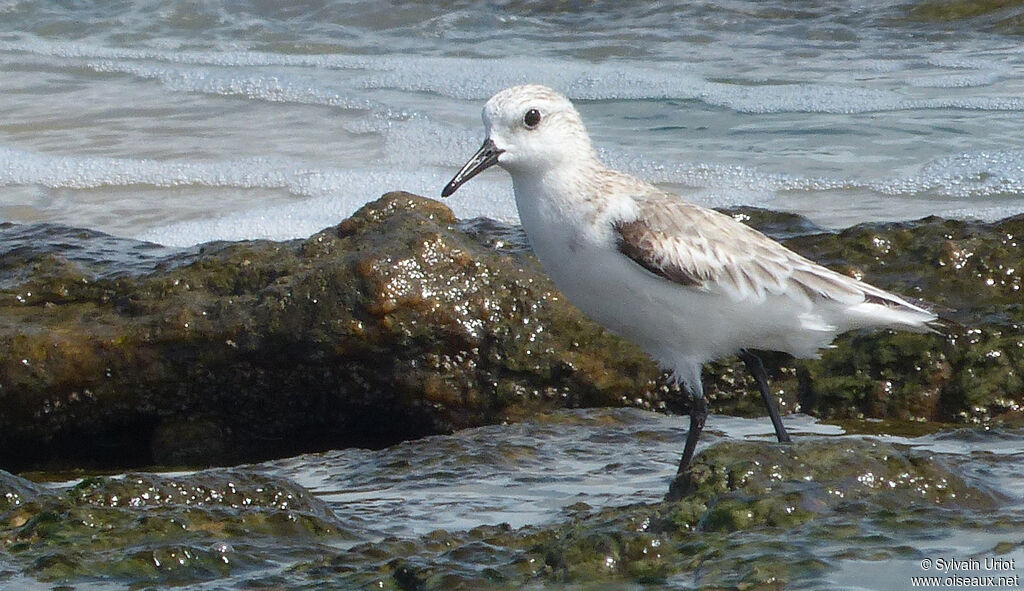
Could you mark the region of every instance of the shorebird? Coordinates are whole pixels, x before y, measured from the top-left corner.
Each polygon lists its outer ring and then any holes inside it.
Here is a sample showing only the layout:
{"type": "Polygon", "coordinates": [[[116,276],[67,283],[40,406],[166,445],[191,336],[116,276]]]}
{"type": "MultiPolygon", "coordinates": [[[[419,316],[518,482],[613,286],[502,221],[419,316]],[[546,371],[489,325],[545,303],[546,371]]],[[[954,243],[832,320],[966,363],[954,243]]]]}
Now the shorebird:
{"type": "Polygon", "coordinates": [[[441,191],[444,198],[482,171],[496,164],[511,174],[519,216],[533,250],[557,286],[583,312],[612,331],[638,344],[679,382],[691,399],[690,426],[679,468],[680,473],[689,467],[709,410],[700,375],[705,362],[737,354],[753,376],[771,418],[778,442],[790,441],[769,388],[767,374],[754,350],[782,351],[798,358],[813,358],[840,333],[861,328],[890,328],[929,333],[937,315],[896,295],[817,264],[731,217],[686,201],[651,184],[603,165],[595,152],[581,117],[569,99],[548,87],[532,84],[503,89],[486,102],[482,115],[486,133],[484,144],[441,191]]]}

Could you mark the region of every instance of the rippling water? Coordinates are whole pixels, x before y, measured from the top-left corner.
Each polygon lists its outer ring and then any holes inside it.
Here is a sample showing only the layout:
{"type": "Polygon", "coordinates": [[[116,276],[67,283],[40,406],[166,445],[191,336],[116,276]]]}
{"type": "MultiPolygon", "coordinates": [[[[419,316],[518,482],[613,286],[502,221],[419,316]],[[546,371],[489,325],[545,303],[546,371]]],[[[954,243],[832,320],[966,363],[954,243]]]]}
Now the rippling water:
{"type": "MultiPolygon", "coordinates": [[[[469,529],[478,525],[507,523],[514,527],[548,523],[563,515],[567,507],[579,502],[601,507],[662,501],[676,473],[689,419],[630,409],[566,411],[518,424],[490,426],[408,442],[380,451],[350,449],[303,456],[267,464],[278,474],[292,479],[326,499],[337,512],[364,524],[363,541],[391,535],[423,535],[437,529],[469,529]]],[[[722,437],[775,439],[769,421],[716,416],[709,419],[707,440],[699,449],[722,437]]],[[[799,434],[840,434],[842,430],[802,415],[787,417],[787,428],[799,434]]]]}
{"type": "MultiPolygon", "coordinates": [[[[991,16],[953,24],[918,18],[914,3],[730,2],[575,3],[546,0],[385,4],[364,1],[210,2],[144,0],[140,2],[78,3],[5,2],[0,7],[0,195],[0,221],[62,223],[175,246],[216,239],[299,237],[340,220],[369,199],[394,188],[434,195],[482,139],[479,109],[490,93],[512,84],[535,80],[555,86],[576,99],[603,154],[613,164],[711,205],[743,203],[797,211],[826,226],[935,214],[993,218],[1024,210],[1024,75],[1024,47],[991,16]]],[[[450,202],[461,217],[488,216],[515,221],[510,182],[497,170],[470,184],[450,202]]],[[[1012,22],[1014,8],[996,14],[1012,22]]]]}
{"type": "MultiPolygon", "coordinates": [[[[485,524],[544,525],[564,520],[578,502],[597,508],[661,502],[675,473],[688,419],[632,409],[562,411],[515,425],[496,425],[405,443],[379,451],[350,449],[302,456],[261,465],[260,469],[295,480],[325,499],[354,536],[345,546],[391,536],[414,538],[438,530],[458,531],[485,524]]],[[[1024,432],[962,430],[911,438],[884,435],[877,438],[936,453],[958,468],[972,483],[1006,496],[1005,512],[1024,511],[1024,474],[1018,469],[1024,459],[1024,432]]],[[[822,587],[854,590],[885,590],[905,587],[913,576],[921,575],[920,558],[866,563],[855,559],[842,561],[820,583],[822,587]]],[[[933,532],[923,540],[918,532],[901,539],[899,532],[884,532],[926,557],[996,556],[992,545],[1006,537],[935,522],[933,532]]],[[[724,439],[774,440],[774,432],[767,418],[750,419],[712,415],[701,449],[724,439]]],[[[858,438],[833,425],[822,424],[803,414],[786,417],[787,428],[798,438],[840,436],[858,438]]],[[[997,555],[1024,565],[1024,548],[1019,546],[997,555]]]]}
{"type": "MultiPolygon", "coordinates": [[[[588,409],[553,413],[512,425],[495,425],[409,442],[378,451],[351,449],[299,456],[241,468],[247,471],[288,478],[308,488],[330,505],[344,534],[331,542],[335,552],[392,537],[414,540],[438,530],[459,531],[483,525],[507,523],[513,527],[550,525],[565,521],[576,510],[661,502],[674,475],[688,420],[634,409],[588,409]]],[[[875,532],[878,553],[892,545],[897,558],[865,560],[871,554],[862,535],[849,549],[849,558],[835,560],[847,550],[801,526],[787,530],[788,542],[818,549],[828,565],[823,575],[795,588],[827,588],[851,591],[908,588],[910,577],[921,575],[921,557],[1000,557],[1017,561],[1016,574],[1024,563],[1024,545],[999,549],[997,545],[1016,538],[1004,529],[988,532],[957,521],[950,509],[922,515],[919,508],[905,517],[915,524],[903,531],[898,516],[875,532]],[[928,522],[922,531],[920,520],[942,517],[950,521],[928,522]]],[[[1005,501],[998,514],[1024,514],[1024,475],[1019,468],[1024,458],[1024,431],[960,429],[919,437],[871,436],[879,440],[903,444],[936,454],[940,463],[951,466],[972,485],[999,494],[1005,501]]],[[[308,552],[296,552],[297,540],[288,540],[289,552],[276,561],[272,550],[262,552],[273,566],[249,567],[238,565],[226,576],[198,584],[210,576],[199,570],[195,588],[216,589],[266,588],[266,580],[283,577],[277,588],[304,587],[293,568],[296,555],[308,560],[324,552],[317,540],[308,540],[308,552]]],[[[747,419],[712,415],[700,449],[728,439],[762,440],[770,446],[775,439],[767,418],[747,419]]],[[[841,437],[853,441],[862,437],[802,415],[789,415],[785,422],[797,439],[841,437]]],[[[116,588],[117,581],[73,581],[76,589],[95,591],[116,588]]],[[[7,583],[28,588],[44,588],[28,577],[16,576],[7,583]]],[[[852,507],[849,517],[836,516],[836,526],[856,528],[861,524],[844,524],[859,515],[852,507]]],[[[472,571],[483,567],[467,554],[464,567],[472,571]]],[[[964,508],[967,524],[980,518],[964,508]]],[[[691,589],[690,585],[676,580],[670,588],[691,589]]],[[[790,556],[779,546],[779,561],[790,556]]],[[[245,542],[227,537],[234,545],[245,542]]]]}

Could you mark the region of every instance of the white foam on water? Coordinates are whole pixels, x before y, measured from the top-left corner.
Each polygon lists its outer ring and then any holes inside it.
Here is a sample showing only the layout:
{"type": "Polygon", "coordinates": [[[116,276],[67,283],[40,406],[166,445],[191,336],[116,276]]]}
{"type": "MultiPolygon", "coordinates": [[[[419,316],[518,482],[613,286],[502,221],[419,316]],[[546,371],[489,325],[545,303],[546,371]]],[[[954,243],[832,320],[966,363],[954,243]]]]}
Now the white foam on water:
{"type": "Polygon", "coordinates": [[[53,188],[85,189],[112,186],[147,185],[158,187],[173,187],[185,185],[200,185],[213,187],[260,188],[285,188],[296,195],[311,194],[324,189],[311,180],[310,172],[297,163],[269,158],[254,158],[224,162],[171,160],[167,161],[79,156],[52,156],[0,146],[0,186],[21,185],[40,185],[53,188]]]}
{"type": "MultiPolygon", "coordinates": [[[[758,114],[794,112],[843,114],[920,109],[951,109],[1016,111],[1024,110],[1024,99],[1010,96],[966,96],[917,97],[893,89],[864,87],[852,82],[848,84],[729,84],[716,82],[684,65],[652,62],[643,66],[603,63],[567,62],[563,60],[528,60],[509,58],[497,65],[489,61],[448,58],[415,58],[382,72],[366,75],[357,81],[364,87],[370,89],[396,89],[408,92],[427,92],[462,100],[485,99],[498,90],[515,84],[538,82],[563,90],[570,98],[586,100],[693,100],[742,113],[758,114]],[[462,71],[468,74],[455,83],[442,77],[423,76],[425,71],[462,71]]],[[[976,73],[995,83],[1003,77],[1003,72],[976,73]]],[[[981,86],[981,78],[976,78],[970,86],[981,86]]],[[[962,79],[969,74],[956,74],[962,79]]]]}
{"type": "MultiPolygon", "coordinates": [[[[212,240],[240,240],[257,238],[280,240],[306,237],[326,227],[338,224],[362,206],[387,191],[397,188],[437,198],[448,178],[436,169],[403,171],[381,168],[340,172],[321,177],[317,184],[322,196],[302,199],[291,203],[266,207],[251,211],[242,211],[218,217],[192,221],[182,221],[148,229],[133,237],[138,239],[173,246],[187,246],[212,240]]],[[[461,218],[485,216],[505,221],[517,220],[510,186],[504,178],[490,181],[482,180],[445,202],[461,218]]]]}
{"type": "MultiPolygon", "coordinates": [[[[20,41],[0,41],[0,51],[29,53],[66,58],[100,59],[87,65],[99,72],[118,72],[160,80],[172,90],[246,95],[251,98],[332,104],[337,100],[350,107],[330,89],[321,89],[308,80],[284,80],[279,73],[225,76],[202,69],[196,71],[138,62],[241,68],[289,67],[313,70],[353,70],[352,88],[367,90],[396,90],[415,93],[427,92],[457,100],[482,100],[506,86],[536,81],[561,89],[571,98],[587,100],[694,100],[743,113],[809,112],[814,113],[862,113],[916,109],[1024,110],[1024,100],[1013,95],[918,97],[892,89],[867,87],[854,80],[842,84],[822,83],[727,84],[713,81],[715,74],[681,62],[590,62],[564,59],[508,57],[500,60],[429,56],[355,56],[347,54],[287,55],[253,51],[205,52],[103,47],[85,43],[55,42],[24,35],[20,41]],[[458,77],[439,74],[459,71],[458,77]]],[[[1011,66],[984,59],[969,61],[936,58],[929,63],[933,71],[926,77],[904,81],[908,87],[943,88],[989,86],[1012,74],[1011,66]]],[[[881,68],[879,60],[868,60],[865,72],[881,68]]],[[[354,108],[366,108],[372,105],[356,99],[354,108]]]]}
{"type": "Polygon", "coordinates": [[[232,67],[287,66],[336,69],[375,70],[387,66],[393,59],[377,56],[366,56],[346,54],[327,54],[319,55],[283,54],[241,50],[209,51],[192,51],[176,49],[160,49],[140,47],[124,48],[112,47],[84,42],[69,42],[48,40],[23,33],[17,41],[0,40],[0,51],[16,53],[26,53],[71,59],[75,58],[144,61],[158,61],[166,63],[232,67]]]}
{"type": "MultiPolygon", "coordinates": [[[[390,190],[398,188],[436,197],[448,179],[444,170],[435,167],[340,169],[311,169],[299,163],[284,160],[252,159],[218,162],[158,161],[84,157],[52,157],[0,147],[0,186],[37,185],[52,188],[89,189],[119,187],[155,187],[170,188],[188,186],[247,189],[279,189],[298,198],[290,203],[241,209],[228,214],[197,220],[183,220],[148,228],[130,237],[173,246],[186,246],[213,240],[238,240],[258,238],[281,240],[307,236],[329,225],[337,224],[367,202],[390,190]]],[[[510,182],[495,175],[487,175],[448,201],[460,217],[488,216],[505,221],[516,220],[510,182]]],[[[172,202],[152,206],[166,207],[170,218],[175,207],[172,202]]],[[[60,221],[73,225],[77,220],[60,221]]]]}
{"type": "Polygon", "coordinates": [[[252,100],[320,105],[387,113],[387,107],[373,101],[347,96],[343,89],[329,88],[311,76],[280,76],[273,73],[241,72],[234,70],[228,72],[199,68],[183,68],[125,62],[101,61],[88,63],[87,67],[99,73],[122,73],[141,78],[156,80],[169,90],[179,92],[197,92],[207,94],[242,97],[252,100]]]}
{"type": "MultiPolygon", "coordinates": [[[[762,171],[744,166],[701,163],[657,163],[618,153],[605,153],[606,159],[615,166],[654,183],[698,187],[706,191],[729,194],[739,198],[736,202],[757,205],[776,200],[778,194],[787,192],[844,193],[860,191],[922,202],[928,197],[962,201],[955,204],[929,204],[935,214],[955,212],[984,219],[993,219],[1024,210],[1024,151],[1011,150],[998,152],[983,151],[945,156],[924,164],[917,174],[904,177],[877,179],[811,178],[762,171]],[[1005,204],[983,203],[976,210],[967,205],[983,199],[1007,199],[1005,204]]],[[[731,198],[714,204],[734,204],[731,198]]]]}
{"type": "MultiPolygon", "coordinates": [[[[0,186],[39,186],[53,189],[154,188],[208,187],[217,189],[276,190],[296,198],[285,203],[257,204],[201,219],[176,219],[172,201],[151,206],[168,210],[163,224],[146,226],[130,237],[181,247],[212,240],[285,239],[304,237],[342,220],[367,202],[390,190],[401,189],[434,197],[481,141],[477,131],[451,133],[448,128],[425,118],[414,117],[404,121],[374,120],[366,124],[384,134],[385,155],[381,162],[357,168],[333,168],[290,159],[253,158],[219,161],[157,160],[48,155],[0,146],[0,186]]],[[[680,192],[686,198],[709,206],[748,205],[771,206],[786,202],[786,195],[821,194],[819,199],[848,199],[851,192],[898,198],[904,202],[910,218],[931,213],[994,219],[1024,211],[1024,151],[964,153],[941,158],[925,165],[917,176],[872,181],[828,178],[803,178],[742,167],[697,163],[660,163],[617,152],[603,153],[610,164],[680,192]],[[942,205],[937,207],[935,197],[942,197],[942,205]]],[[[485,216],[508,222],[518,221],[508,175],[497,169],[484,173],[445,202],[462,218],[485,216]]],[[[81,222],[81,216],[57,222],[73,224],[81,222]]]]}
{"type": "Polygon", "coordinates": [[[1003,194],[1019,196],[1024,195],[1024,150],[984,151],[958,154],[937,159],[927,164],[922,170],[917,192],[938,190],[944,194],[957,197],[985,196],[1003,194]]]}
{"type": "MultiPolygon", "coordinates": [[[[479,107],[497,89],[533,80],[560,88],[581,102],[630,101],[659,104],[651,112],[673,124],[692,126],[686,113],[729,113],[720,122],[725,131],[748,114],[838,114],[943,110],[1024,112],[1013,78],[1021,56],[964,55],[952,52],[925,59],[903,55],[858,58],[842,53],[843,67],[835,73],[822,69],[821,58],[807,55],[780,76],[759,65],[724,83],[711,61],[597,60],[508,57],[503,59],[407,55],[281,54],[232,48],[222,51],[183,51],[154,41],[154,47],[115,48],[83,41],[62,43],[19,32],[0,40],[0,52],[6,61],[45,59],[47,68],[62,67],[75,74],[85,70],[92,85],[117,75],[155,82],[170,92],[245,99],[267,103],[324,106],[345,111],[335,125],[380,146],[380,150],[350,151],[342,163],[312,147],[303,155],[301,126],[296,128],[291,158],[232,158],[225,143],[221,158],[155,160],[55,154],[0,146],[0,186],[34,186],[75,191],[113,187],[210,188],[271,192],[291,201],[255,199],[234,209],[213,208],[201,219],[175,210],[172,195],[158,207],[165,218],[155,226],[150,211],[142,212],[130,236],[173,245],[188,245],[211,240],[302,237],[338,221],[386,191],[402,189],[433,197],[482,140],[479,107]],[[800,72],[817,68],[821,75],[809,84],[800,72]]],[[[944,156],[929,155],[921,166],[899,162],[901,173],[873,178],[789,174],[747,165],[740,149],[716,138],[742,165],[686,160],[679,149],[651,159],[616,145],[613,137],[603,154],[608,163],[707,206],[756,205],[809,213],[821,224],[877,219],[870,212],[896,220],[933,214],[990,219],[1024,211],[1024,157],[1020,151],[977,150],[944,156]],[[859,219],[856,203],[867,204],[859,219]]],[[[486,216],[513,223],[517,220],[509,179],[497,170],[480,176],[447,201],[459,217],[486,216]]],[[[90,211],[83,210],[73,218],[52,221],[90,226],[90,211]]],[[[857,121],[846,119],[843,133],[855,133],[857,121]]],[[[623,116],[606,112],[604,118],[620,124],[623,116]]],[[[145,142],[145,134],[135,133],[131,141],[145,142]]],[[[856,159],[858,146],[846,149],[856,159]]],[[[907,158],[896,150],[892,159],[907,158]]],[[[60,195],[68,203],[76,196],[60,195]]]]}
{"type": "Polygon", "coordinates": [[[962,74],[942,74],[907,80],[909,85],[922,88],[960,88],[990,86],[1001,80],[1006,74],[1001,71],[982,71],[962,74]]]}

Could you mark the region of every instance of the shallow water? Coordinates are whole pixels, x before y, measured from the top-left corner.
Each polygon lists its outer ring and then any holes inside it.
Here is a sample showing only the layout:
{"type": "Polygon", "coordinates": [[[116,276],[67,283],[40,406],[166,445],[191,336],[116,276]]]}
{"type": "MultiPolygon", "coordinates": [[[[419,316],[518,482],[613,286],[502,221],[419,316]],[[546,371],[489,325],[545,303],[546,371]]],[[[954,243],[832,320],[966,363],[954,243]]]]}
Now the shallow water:
{"type": "MultiPolygon", "coordinates": [[[[579,502],[602,507],[661,501],[675,473],[688,426],[687,418],[626,409],[611,411],[595,410],[566,412],[518,424],[491,426],[404,443],[381,451],[351,449],[301,456],[266,465],[317,493],[340,513],[371,525],[364,534],[366,540],[389,535],[408,536],[425,534],[437,529],[468,529],[483,524],[509,523],[512,527],[547,523],[563,514],[565,508],[579,502]]],[[[709,421],[706,446],[719,436],[775,438],[769,422],[718,416],[709,421]]],[[[806,416],[790,417],[786,423],[794,433],[837,434],[837,427],[818,424],[806,416]]]]}
{"type": "MultiPolygon", "coordinates": [[[[579,511],[661,502],[673,477],[688,423],[686,418],[630,409],[590,409],[558,412],[516,424],[491,426],[413,441],[376,451],[353,449],[306,455],[239,468],[243,471],[288,478],[315,492],[334,512],[342,535],[306,542],[289,540],[277,557],[273,548],[258,551],[272,563],[254,567],[236,566],[229,575],[208,580],[204,572],[191,582],[204,589],[242,589],[276,580],[280,588],[306,588],[305,569],[295,570],[296,560],[311,560],[325,553],[325,541],[338,553],[365,543],[397,538],[412,541],[440,530],[452,532],[505,523],[514,528],[558,524],[579,511]]],[[[793,547],[818,548],[827,565],[822,575],[791,587],[886,590],[910,586],[910,577],[930,574],[920,567],[923,558],[996,556],[1017,561],[1016,574],[1024,569],[1024,545],[996,550],[996,543],[1007,539],[1007,531],[985,531],[966,524],[985,518],[963,509],[957,520],[920,524],[921,519],[951,518],[949,511],[920,515],[920,508],[905,517],[913,526],[877,526],[875,541],[860,539],[848,549],[835,542],[816,538],[813,529],[798,527],[789,530],[783,545],[758,544],[756,556],[787,560],[793,547]],[[879,559],[864,561],[864,543],[878,547],[879,559]],[[824,558],[849,553],[849,559],[824,558]]],[[[876,440],[897,442],[933,453],[974,486],[1002,495],[1005,503],[996,514],[1024,515],[1024,477],[1019,468],[1024,457],[1024,431],[957,429],[920,437],[870,436],[876,440]]],[[[749,439],[772,445],[773,433],[768,420],[712,416],[701,449],[724,440],[749,439]]],[[[801,414],[785,418],[797,441],[815,437],[862,439],[801,414]]],[[[472,552],[462,559],[447,555],[446,562],[473,572],[483,567],[472,552]]],[[[92,591],[111,588],[112,581],[70,581],[76,589],[92,591]]],[[[17,574],[0,584],[34,586],[33,578],[17,574]]],[[[665,582],[669,588],[692,589],[684,575],[665,582]]],[[[898,525],[905,518],[895,515],[889,521],[898,525]]],[[[846,527],[840,515],[834,527],[846,527]]],[[[73,483],[51,484],[63,488],[73,483]]]]}
{"type": "MultiPolygon", "coordinates": [[[[487,524],[507,523],[515,528],[556,523],[583,507],[598,508],[661,502],[675,473],[688,422],[685,417],[669,416],[632,409],[593,409],[563,412],[518,424],[491,426],[406,443],[379,451],[345,450],[303,456],[262,465],[317,492],[357,536],[341,546],[390,537],[413,538],[438,530],[457,531],[487,524]]],[[[1024,546],[995,552],[994,545],[1007,536],[937,522],[923,537],[919,528],[879,532],[890,537],[893,548],[906,546],[907,559],[863,562],[859,557],[837,562],[816,585],[793,587],[856,590],[887,590],[911,585],[911,577],[932,574],[921,569],[921,557],[954,558],[995,556],[1014,560],[1018,566],[1007,574],[1021,574],[1024,569],[1024,546]]],[[[1019,468],[1024,458],[1024,431],[960,429],[920,437],[878,436],[871,438],[904,444],[935,453],[965,476],[970,483],[1006,496],[1002,513],[1024,512],[1024,475],[1019,468]]],[[[768,419],[747,419],[712,415],[699,450],[723,440],[748,439],[773,444],[774,434],[768,419]]],[[[861,437],[803,415],[786,416],[786,424],[794,437],[861,437]]],[[[799,529],[791,532],[790,544],[816,544],[799,529]]],[[[689,588],[682,580],[669,581],[669,588],[689,588]]]]}
{"type": "MultiPolygon", "coordinates": [[[[402,189],[434,196],[482,139],[479,110],[490,93],[513,84],[532,80],[553,85],[577,100],[596,142],[609,162],[712,206],[745,203],[801,212],[826,227],[935,214],[993,218],[1024,210],[1024,152],[1018,144],[1024,130],[1024,57],[1018,37],[1000,32],[1012,10],[957,23],[915,18],[914,3],[652,2],[640,9],[609,2],[578,4],[547,0],[476,3],[317,1],[294,3],[152,1],[96,4],[15,2],[0,4],[0,111],[0,220],[61,223],[177,246],[217,239],[300,237],[338,221],[387,190],[402,189]]],[[[497,170],[475,179],[449,201],[459,216],[516,219],[508,176],[497,170]]]]}

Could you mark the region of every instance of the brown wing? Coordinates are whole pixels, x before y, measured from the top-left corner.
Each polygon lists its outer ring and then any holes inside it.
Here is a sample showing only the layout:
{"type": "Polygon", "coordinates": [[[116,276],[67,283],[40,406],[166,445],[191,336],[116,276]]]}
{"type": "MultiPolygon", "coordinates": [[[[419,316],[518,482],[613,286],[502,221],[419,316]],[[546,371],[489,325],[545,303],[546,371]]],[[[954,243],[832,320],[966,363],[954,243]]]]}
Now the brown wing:
{"type": "Polygon", "coordinates": [[[649,271],[664,278],[685,286],[701,286],[708,277],[697,277],[698,269],[692,266],[685,266],[682,262],[671,256],[659,246],[666,243],[667,236],[653,229],[643,219],[627,222],[617,222],[614,227],[618,234],[617,241],[618,250],[649,271]]]}
{"type": "Polygon", "coordinates": [[[652,273],[685,287],[726,295],[737,300],[761,300],[768,294],[788,294],[795,297],[824,298],[852,304],[866,301],[888,305],[915,307],[888,293],[823,267],[801,256],[755,230],[726,215],[672,198],[667,195],[636,199],[640,214],[634,219],[614,223],[618,250],[652,273]]]}

